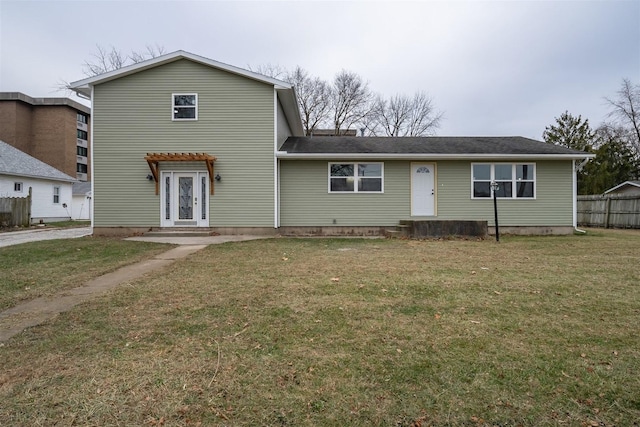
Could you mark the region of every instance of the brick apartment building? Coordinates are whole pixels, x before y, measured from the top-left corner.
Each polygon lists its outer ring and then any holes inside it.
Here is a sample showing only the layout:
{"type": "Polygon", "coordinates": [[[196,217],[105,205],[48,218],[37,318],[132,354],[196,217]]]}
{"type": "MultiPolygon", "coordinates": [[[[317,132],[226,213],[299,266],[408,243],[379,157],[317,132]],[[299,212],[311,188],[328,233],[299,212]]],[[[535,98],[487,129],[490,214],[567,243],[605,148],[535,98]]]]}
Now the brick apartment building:
{"type": "Polygon", "coordinates": [[[68,98],[33,98],[19,92],[0,92],[0,140],[5,142],[26,153],[81,181],[91,181],[90,152],[90,108],[68,98]]]}

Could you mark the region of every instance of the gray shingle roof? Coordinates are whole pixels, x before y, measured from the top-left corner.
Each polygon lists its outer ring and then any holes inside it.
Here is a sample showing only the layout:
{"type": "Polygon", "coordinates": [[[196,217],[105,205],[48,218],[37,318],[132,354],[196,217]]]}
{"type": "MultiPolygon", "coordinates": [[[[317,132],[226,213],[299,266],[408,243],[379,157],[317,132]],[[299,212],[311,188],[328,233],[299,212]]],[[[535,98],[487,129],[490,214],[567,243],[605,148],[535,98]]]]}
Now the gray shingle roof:
{"type": "Polygon", "coordinates": [[[574,158],[594,157],[587,153],[523,137],[320,137],[289,137],[279,151],[287,153],[282,156],[287,158],[287,154],[309,155],[332,154],[342,154],[355,155],[359,154],[380,155],[428,155],[458,157],[462,158],[471,157],[497,155],[554,157],[554,156],[574,158]]]}
{"type": "Polygon", "coordinates": [[[75,182],[76,179],[41,161],[0,140],[0,174],[37,178],[58,181],[75,182]]]}
{"type": "Polygon", "coordinates": [[[89,192],[91,191],[91,182],[78,181],[73,184],[72,189],[72,194],[75,195],[85,195],[89,192]]]}

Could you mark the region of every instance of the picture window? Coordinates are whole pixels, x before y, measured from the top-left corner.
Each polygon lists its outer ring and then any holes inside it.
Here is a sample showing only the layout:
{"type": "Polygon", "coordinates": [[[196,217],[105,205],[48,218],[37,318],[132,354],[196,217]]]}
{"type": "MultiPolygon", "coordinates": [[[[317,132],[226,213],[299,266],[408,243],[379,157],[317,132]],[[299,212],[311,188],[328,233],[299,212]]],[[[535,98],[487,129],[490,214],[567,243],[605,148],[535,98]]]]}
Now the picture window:
{"type": "Polygon", "coordinates": [[[486,163],[477,163],[471,165],[472,169],[472,198],[476,199],[491,198],[492,196],[491,184],[494,180],[498,185],[496,192],[496,198],[517,199],[531,199],[535,198],[535,164],[521,164],[499,163],[492,164],[486,163]]]}
{"type": "Polygon", "coordinates": [[[383,163],[329,163],[329,193],[383,193],[383,163]]]}

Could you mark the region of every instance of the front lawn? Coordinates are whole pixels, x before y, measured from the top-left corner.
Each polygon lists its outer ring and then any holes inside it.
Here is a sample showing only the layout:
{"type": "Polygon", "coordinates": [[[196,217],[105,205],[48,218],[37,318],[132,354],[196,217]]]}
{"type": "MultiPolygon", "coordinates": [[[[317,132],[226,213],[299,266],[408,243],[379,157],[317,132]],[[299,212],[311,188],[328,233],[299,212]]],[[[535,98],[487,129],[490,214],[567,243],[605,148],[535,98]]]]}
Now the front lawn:
{"type": "Polygon", "coordinates": [[[0,248],[0,312],[20,302],[42,296],[50,296],[62,290],[81,286],[91,279],[115,270],[120,267],[150,258],[159,253],[169,250],[172,246],[161,244],[125,241],[120,239],[96,238],[88,236],[80,238],[34,242],[0,248]]]}
{"type": "Polygon", "coordinates": [[[550,237],[503,237],[500,245],[491,240],[453,240],[429,241],[333,239],[273,239],[211,246],[150,276],[59,316],[55,321],[29,330],[5,343],[0,349],[0,425],[405,426],[630,426],[640,419],[640,349],[637,338],[640,321],[640,231],[598,231],[582,236],[550,237]]]}

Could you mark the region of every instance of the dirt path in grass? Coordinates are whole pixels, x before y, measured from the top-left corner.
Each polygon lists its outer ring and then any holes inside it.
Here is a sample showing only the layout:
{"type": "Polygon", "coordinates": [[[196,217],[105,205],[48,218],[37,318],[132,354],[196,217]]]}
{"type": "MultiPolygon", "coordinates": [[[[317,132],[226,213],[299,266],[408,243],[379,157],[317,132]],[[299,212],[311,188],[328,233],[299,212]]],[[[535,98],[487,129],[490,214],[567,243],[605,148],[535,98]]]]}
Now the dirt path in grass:
{"type": "Polygon", "coordinates": [[[181,258],[185,257],[206,247],[206,245],[186,245],[174,248],[158,255],[151,259],[123,267],[113,272],[96,278],[79,287],[61,292],[52,296],[38,298],[18,305],[0,313],[0,342],[5,341],[29,327],[35,326],[55,317],[60,313],[67,311],[77,305],[110,291],[122,283],[136,279],[150,272],[168,265],[181,258]]]}
{"type": "Polygon", "coordinates": [[[105,293],[115,288],[121,284],[138,278],[148,273],[166,266],[176,261],[200,250],[211,244],[217,244],[266,238],[269,236],[239,236],[181,237],[167,237],[163,238],[153,237],[138,237],[129,240],[138,240],[177,244],[178,246],[151,259],[133,264],[96,278],[79,287],[61,292],[53,296],[41,297],[15,306],[0,313],[0,344],[30,327],[38,325],[55,317],[60,313],[70,310],[75,306],[105,293]]]}

